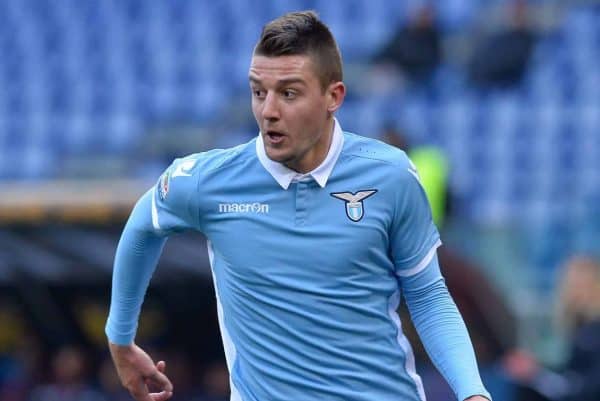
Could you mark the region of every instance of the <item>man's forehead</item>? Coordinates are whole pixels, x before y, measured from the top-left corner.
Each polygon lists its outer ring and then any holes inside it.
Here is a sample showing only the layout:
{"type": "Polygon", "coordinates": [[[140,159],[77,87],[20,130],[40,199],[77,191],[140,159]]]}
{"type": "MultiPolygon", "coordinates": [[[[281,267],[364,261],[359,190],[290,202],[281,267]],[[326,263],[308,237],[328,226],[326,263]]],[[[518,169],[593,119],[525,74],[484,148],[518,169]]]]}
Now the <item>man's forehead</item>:
{"type": "Polygon", "coordinates": [[[296,55],[274,56],[274,57],[259,55],[253,55],[249,72],[250,81],[254,81],[266,79],[287,80],[296,80],[305,81],[311,78],[308,76],[314,74],[313,64],[311,58],[306,55],[296,55]]]}

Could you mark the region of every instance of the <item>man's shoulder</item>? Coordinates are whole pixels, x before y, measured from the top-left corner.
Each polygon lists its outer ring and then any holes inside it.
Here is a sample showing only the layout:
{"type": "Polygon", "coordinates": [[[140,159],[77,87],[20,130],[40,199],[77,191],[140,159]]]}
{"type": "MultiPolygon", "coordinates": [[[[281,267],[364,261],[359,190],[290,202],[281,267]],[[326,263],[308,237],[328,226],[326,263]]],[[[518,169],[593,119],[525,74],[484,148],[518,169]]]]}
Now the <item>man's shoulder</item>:
{"type": "Polygon", "coordinates": [[[168,168],[163,173],[159,179],[157,184],[157,188],[160,199],[164,200],[168,198],[186,197],[197,189],[198,185],[206,183],[206,177],[216,172],[225,170],[241,161],[248,161],[252,156],[256,157],[254,149],[254,140],[231,148],[223,149],[214,149],[199,153],[195,153],[180,158],[176,158],[168,168]]]}
{"type": "Polygon", "coordinates": [[[345,144],[343,152],[345,156],[362,158],[376,163],[388,165],[396,167],[410,167],[411,163],[405,152],[398,148],[385,143],[379,140],[358,135],[353,133],[345,132],[345,144]]]}
{"type": "Polygon", "coordinates": [[[226,168],[238,162],[247,160],[248,158],[255,157],[254,145],[255,139],[246,143],[238,145],[234,147],[223,149],[214,149],[198,153],[191,154],[184,157],[175,159],[169,168],[170,173],[172,178],[179,176],[196,176],[207,173],[226,168]]]}
{"type": "Polygon", "coordinates": [[[345,133],[345,141],[343,153],[346,160],[353,165],[354,168],[377,171],[386,177],[385,181],[398,188],[404,188],[408,181],[420,181],[416,167],[404,151],[394,146],[385,143],[379,140],[358,135],[351,133],[345,133]],[[361,160],[361,163],[356,163],[357,158],[361,160]]]}

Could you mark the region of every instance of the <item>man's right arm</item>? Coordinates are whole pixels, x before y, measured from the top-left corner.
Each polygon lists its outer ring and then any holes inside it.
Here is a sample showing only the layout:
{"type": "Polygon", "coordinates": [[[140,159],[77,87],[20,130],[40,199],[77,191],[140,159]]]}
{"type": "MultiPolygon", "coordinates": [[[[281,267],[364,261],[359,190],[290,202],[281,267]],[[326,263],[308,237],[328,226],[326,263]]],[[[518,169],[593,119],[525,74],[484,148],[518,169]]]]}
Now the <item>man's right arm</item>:
{"type": "Polygon", "coordinates": [[[112,281],[111,305],[106,327],[106,334],[111,343],[122,345],[132,344],[135,336],[139,314],[145,293],[163,248],[166,238],[154,229],[152,222],[152,206],[154,190],[149,190],[136,204],[122,234],[116,253],[112,281]]]}
{"type": "Polygon", "coordinates": [[[137,401],[164,401],[171,397],[173,388],[165,373],[165,361],[160,361],[155,364],[147,353],[134,343],[138,320],[144,297],[167,237],[171,233],[194,228],[197,217],[190,205],[190,199],[195,192],[197,182],[191,171],[195,165],[197,159],[187,158],[176,161],[161,177],[156,185],[140,198],[133,210],[123,232],[117,248],[114,264],[110,310],[105,330],[108,338],[110,351],[121,382],[137,401]]]}
{"type": "Polygon", "coordinates": [[[137,327],[140,310],[147,287],[158,262],[163,247],[169,234],[197,228],[198,212],[191,204],[197,189],[198,177],[194,171],[198,161],[198,155],[193,155],[186,158],[176,160],[162,175],[155,186],[144,194],[136,204],[125,227],[118,245],[115,257],[112,282],[112,291],[110,311],[105,330],[109,340],[114,344],[125,345],[133,343],[137,327]]]}
{"type": "Polygon", "coordinates": [[[173,388],[171,383],[164,373],[164,362],[154,363],[148,354],[138,347],[134,342],[138,319],[145,293],[166,239],[154,230],[152,223],[152,200],[154,190],[149,190],[136,204],[123,232],[117,248],[114,265],[110,311],[106,326],[106,333],[109,340],[109,347],[116,370],[122,383],[137,401],[164,401],[171,397],[173,388]],[[161,390],[156,393],[151,393],[152,389],[161,390]]]}

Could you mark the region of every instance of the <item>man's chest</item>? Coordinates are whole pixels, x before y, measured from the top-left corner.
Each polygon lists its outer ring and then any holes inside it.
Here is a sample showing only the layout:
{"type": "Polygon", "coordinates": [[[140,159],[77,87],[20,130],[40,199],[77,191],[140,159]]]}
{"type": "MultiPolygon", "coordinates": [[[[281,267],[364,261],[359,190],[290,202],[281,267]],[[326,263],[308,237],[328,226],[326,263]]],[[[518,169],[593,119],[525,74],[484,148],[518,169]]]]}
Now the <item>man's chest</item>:
{"type": "Polygon", "coordinates": [[[369,184],[351,186],[343,183],[329,185],[324,188],[319,187],[314,181],[293,183],[287,190],[269,191],[255,190],[226,197],[213,196],[210,212],[206,215],[205,233],[228,266],[236,266],[236,273],[269,274],[298,274],[309,280],[339,274],[341,270],[350,273],[367,272],[381,274],[381,269],[387,269],[388,235],[393,210],[381,189],[369,184]]]}

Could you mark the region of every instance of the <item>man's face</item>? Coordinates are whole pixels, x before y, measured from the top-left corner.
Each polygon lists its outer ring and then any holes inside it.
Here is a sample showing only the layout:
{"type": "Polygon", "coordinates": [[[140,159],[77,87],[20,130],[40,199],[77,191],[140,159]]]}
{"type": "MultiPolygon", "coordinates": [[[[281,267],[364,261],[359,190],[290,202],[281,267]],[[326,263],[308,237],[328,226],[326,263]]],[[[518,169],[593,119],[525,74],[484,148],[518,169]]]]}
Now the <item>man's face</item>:
{"type": "Polygon", "coordinates": [[[310,56],[304,55],[296,55],[272,57],[254,55],[251,62],[249,76],[252,93],[252,109],[263,139],[267,156],[271,159],[284,164],[295,171],[306,173],[317,167],[326,156],[329,148],[333,124],[332,114],[341,104],[345,91],[342,82],[332,83],[324,91],[317,76],[315,66],[310,56]]]}

